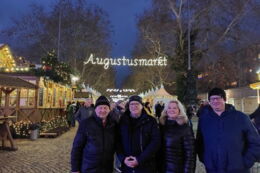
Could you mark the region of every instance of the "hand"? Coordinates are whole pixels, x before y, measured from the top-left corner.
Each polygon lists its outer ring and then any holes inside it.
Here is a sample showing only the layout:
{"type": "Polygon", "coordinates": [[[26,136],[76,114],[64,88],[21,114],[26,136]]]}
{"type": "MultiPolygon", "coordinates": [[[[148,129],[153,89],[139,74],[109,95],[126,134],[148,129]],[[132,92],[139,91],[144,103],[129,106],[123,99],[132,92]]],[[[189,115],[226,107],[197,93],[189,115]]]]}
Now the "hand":
{"type": "Polygon", "coordinates": [[[124,162],[128,167],[135,168],[137,165],[138,167],[138,162],[136,158],[137,157],[130,156],[128,157],[126,157],[124,161],[124,162]]]}

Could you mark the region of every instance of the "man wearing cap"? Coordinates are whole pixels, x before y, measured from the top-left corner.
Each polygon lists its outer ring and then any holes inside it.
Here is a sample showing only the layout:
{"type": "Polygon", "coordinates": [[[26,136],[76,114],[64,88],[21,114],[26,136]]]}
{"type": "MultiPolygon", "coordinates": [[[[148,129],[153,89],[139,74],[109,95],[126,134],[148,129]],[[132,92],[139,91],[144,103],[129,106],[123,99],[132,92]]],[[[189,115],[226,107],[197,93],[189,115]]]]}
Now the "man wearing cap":
{"type": "Polygon", "coordinates": [[[236,110],[232,105],[225,104],[226,98],[226,94],[224,90],[219,88],[214,88],[208,93],[209,105],[203,107],[200,113],[198,127],[196,143],[199,157],[200,161],[204,163],[207,173],[249,173],[249,170],[253,165],[260,157],[260,139],[259,135],[256,130],[253,126],[248,116],[241,112],[236,110]]]}
{"type": "Polygon", "coordinates": [[[129,97],[129,107],[127,107],[125,112],[121,118],[119,124],[119,142],[120,142],[117,153],[118,157],[122,164],[122,168],[121,169],[123,173],[133,172],[138,173],[156,173],[156,162],[155,157],[156,153],[159,149],[160,145],[160,134],[159,130],[158,125],[155,118],[151,116],[147,115],[143,108],[142,98],[136,95],[129,97]]]}
{"type": "Polygon", "coordinates": [[[95,105],[95,109],[92,115],[86,119],[81,121],[73,143],[71,154],[71,169],[72,173],[113,173],[113,161],[115,149],[116,126],[116,122],[112,120],[109,113],[110,111],[110,104],[108,100],[105,96],[100,96],[97,100],[95,105]]]}

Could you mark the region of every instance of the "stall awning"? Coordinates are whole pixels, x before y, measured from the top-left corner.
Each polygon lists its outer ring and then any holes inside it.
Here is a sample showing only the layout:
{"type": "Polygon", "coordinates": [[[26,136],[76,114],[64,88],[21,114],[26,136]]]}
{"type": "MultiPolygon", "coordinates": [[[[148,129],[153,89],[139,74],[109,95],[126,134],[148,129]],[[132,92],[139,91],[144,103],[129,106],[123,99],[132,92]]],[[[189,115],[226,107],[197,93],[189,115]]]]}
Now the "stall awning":
{"type": "Polygon", "coordinates": [[[250,87],[253,89],[260,89],[260,82],[255,83],[251,84],[250,83],[250,87]]]}
{"type": "Polygon", "coordinates": [[[23,88],[36,89],[37,87],[37,86],[20,78],[16,77],[13,77],[5,75],[0,75],[0,87],[18,88],[23,88]]]}

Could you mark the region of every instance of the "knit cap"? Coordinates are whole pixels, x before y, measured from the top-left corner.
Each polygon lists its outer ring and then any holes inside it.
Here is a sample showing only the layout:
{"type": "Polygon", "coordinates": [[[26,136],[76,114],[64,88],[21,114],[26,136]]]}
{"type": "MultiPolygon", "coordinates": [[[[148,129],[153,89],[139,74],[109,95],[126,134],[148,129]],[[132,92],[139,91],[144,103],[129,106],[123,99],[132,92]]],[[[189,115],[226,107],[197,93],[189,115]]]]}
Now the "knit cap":
{"type": "Polygon", "coordinates": [[[208,100],[210,100],[210,97],[214,95],[221,96],[226,102],[226,94],[224,90],[220,88],[213,88],[213,89],[209,91],[208,96],[208,100]]]}
{"type": "Polygon", "coordinates": [[[134,95],[130,97],[129,100],[129,105],[130,103],[130,102],[135,101],[136,101],[143,105],[142,98],[141,97],[137,95],[134,95]]]}
{"type": "Polygon", "coordinates": [[[100,96],[96,101],[95,105],[94,109],[95,108],[100,105],[106,105],[110,107],[110,103],[108,99],[104,96],[100,96]]]}

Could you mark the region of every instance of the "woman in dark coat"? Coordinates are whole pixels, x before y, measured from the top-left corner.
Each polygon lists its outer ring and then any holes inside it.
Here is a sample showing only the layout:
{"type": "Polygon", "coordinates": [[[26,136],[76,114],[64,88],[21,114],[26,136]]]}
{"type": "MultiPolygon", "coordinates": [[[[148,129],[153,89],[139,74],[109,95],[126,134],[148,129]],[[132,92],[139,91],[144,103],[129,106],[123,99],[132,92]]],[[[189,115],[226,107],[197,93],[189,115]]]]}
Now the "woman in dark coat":
{"type": "Polygon", "coordinates": [[[160,122],[162,137],[162,157],[164,157],[159,160],[161,161],[160,172],[165,173],[194,173],[195,171],[196,156],[195,155],[195,141],[191,127],[188,124],[188,119],[183,106],[178,100],[173,100],[169,102],[160,118],[160,122]]]}

